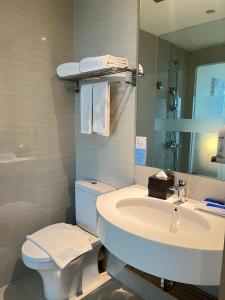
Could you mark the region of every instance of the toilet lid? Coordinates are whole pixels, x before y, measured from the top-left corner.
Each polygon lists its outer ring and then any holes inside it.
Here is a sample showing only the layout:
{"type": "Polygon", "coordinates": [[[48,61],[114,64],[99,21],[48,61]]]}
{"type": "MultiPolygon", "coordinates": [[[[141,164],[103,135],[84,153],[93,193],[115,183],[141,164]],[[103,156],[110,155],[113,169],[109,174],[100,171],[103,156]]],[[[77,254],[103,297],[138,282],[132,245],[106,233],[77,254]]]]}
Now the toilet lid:
{"type": "MultiPolygon", "coordinates": [[[[28,240],[23,244],[22,249],[22,254],[26,259],[31,261],[32,262],[52,262],[52,260],[50,256],[31,241],[28,240]]],[[[76,230],[83,234],[86,238],[87,234],[89,238],[90,237],[91,244],[94,245],[95,243],[99,241],[99,239],[95,236],[82,229],[76,225],[73,227],[76,227],[76,230]]]]}
{"type": "Polygon", "coordinates": [[[26,257],[26,259],[31,261],[34,262],[51,262],[52,260],[50,256],[44,251],[42,250],[32,242],[28,240],[23,244],[22,249],[22,255],[26,257]]]}

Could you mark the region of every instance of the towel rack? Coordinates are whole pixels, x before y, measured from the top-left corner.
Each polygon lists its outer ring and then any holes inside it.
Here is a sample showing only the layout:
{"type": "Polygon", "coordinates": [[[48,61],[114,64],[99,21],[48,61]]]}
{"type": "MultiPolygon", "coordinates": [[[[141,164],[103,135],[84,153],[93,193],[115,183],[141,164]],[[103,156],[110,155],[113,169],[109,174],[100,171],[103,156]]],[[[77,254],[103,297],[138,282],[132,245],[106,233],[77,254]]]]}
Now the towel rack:
{"type": "Polygon", "coordinates": [[[113,81],[110,83],[124,83],[132,85],[134,87],[136,86],[137,78],[137,69],[123,68],[111,67],[113,68],[108,68],[86,72],[79,74],[62,77],[59,78],[63,80],[74,81],[76,85],[74,91],[77,93],[81,92],[80,91],[80,81],[84,80],[93,79],[98,79],[108,75],[116,74],[126,72],[130,72],[131,74],[131,79],[129,80],[113,81]]]}

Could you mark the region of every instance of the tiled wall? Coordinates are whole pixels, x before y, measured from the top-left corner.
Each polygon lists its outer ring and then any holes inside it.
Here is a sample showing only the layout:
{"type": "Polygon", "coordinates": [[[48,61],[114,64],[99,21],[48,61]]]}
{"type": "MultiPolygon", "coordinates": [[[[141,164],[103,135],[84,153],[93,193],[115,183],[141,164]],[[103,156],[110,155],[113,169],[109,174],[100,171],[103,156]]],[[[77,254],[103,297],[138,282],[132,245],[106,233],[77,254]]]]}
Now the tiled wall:
{"type": "MultiPolygon", "coordinates": [[[[77,178],[91,177],[113,185],[119,187],[131,184],[133,181],[135,120],[135,89],[130,86],[111,85],[112,89],[111,96],[111,136],[107,138],[95,135],[87,136],[80,134],[79,101],[79,96],[76,97],[76,170],[77,178]]],[[[108,1],[102,0],[75,0],[75,17],[76,59],[79,60],[83,57],[110,54],[117,56],[127,57],[131,67],[136,65],[137,29],[137,14],[138,0],[112,0],[108,1]]]]}
{"type": "Polygon", "coordinates": [[[154,124],[156,105],[156,92],[157,58],[157,54],[158,44],[157,37],[150,33],[140,30],[139,33],[139,63],[143,66],[144,72],[147,76],[139,78],[138,82],[137,99],[138,99],[137,104],[136,127],[136,132],[137,136],[143,136],[147,137],[147,153],[146,164],[151,166],[153,157],[152,156],[152,151],[149,150],[152,148],[152,143],[154,131],[154,124]],[[149,129],[152,128],[152,130],[149,129]]]}
{"type": "Polygon", "coordinates": [[[72,59],[74,55],[73,20],[73,1],[51,0],[0,0],[1,15],[0,20],[0,286],[22,275],[25,271],[20,258],[20,251],[25,235],[34,231],[48,224],[65,220],[70,210],[69,208],[73,202],[74,160],[74,103],[73,94],[65,88],[65,84],[57,79],[55,73],[56,66],[61,63],[72,59]],[[14,151],[21,157],[9,162],[2,161],[2,152],[14,151]]]}
{"type": "MultiPolygon", "coordinates": [[[[202,200],[207,197],[211,197],[215,199],[221,199],[225,200],[225,181],[217,180],[210,178],[182,173],[175,172],[176,180],[181,179],[186,180],[187,184],[187,197],[192,198],[198,200],[202,200]]],[[[135,171],[135,183],[146,186],[148,181],[148,177],[157,173],[160,169],[149,167],[144,167],[136,166],[135,171]]]]}

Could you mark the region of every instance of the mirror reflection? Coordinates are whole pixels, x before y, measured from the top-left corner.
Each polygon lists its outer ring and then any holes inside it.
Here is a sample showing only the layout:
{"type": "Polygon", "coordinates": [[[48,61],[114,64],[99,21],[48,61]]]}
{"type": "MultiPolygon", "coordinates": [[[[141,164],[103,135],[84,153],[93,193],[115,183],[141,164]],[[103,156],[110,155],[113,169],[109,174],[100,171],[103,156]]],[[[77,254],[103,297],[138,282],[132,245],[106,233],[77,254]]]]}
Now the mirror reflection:
{"type": "Polygon", "coordinates": [[[218,132],[225,124],[225,1],[216,2],[212,1],[190,1],[181,1],[175,5],[172,12],[168,1],[156,2],[152,0],[142,0],[141,5],[141,22],[139,38],[139,63],[143,66],[145,76],[140,78],[138,84],[137,119],[137,132],[136,159],[137,164],[173,170],[186,173],[202,175],[225,180],[225,165],[217,162],[211,162],[217,153],[218,137],[218,132]]]}

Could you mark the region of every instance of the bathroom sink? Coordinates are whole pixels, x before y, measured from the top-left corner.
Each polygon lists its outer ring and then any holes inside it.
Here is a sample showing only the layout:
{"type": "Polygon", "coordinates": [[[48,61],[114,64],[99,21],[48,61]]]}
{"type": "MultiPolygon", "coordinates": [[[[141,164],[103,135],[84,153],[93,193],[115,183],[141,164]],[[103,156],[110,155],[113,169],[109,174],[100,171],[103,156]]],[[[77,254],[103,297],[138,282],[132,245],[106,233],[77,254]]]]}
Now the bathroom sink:
{"type": "Polygon", "coordinates": [[[177,207],[172,204],[165,201],[157,200],[153,199],[133,198],[128,199],[124,199],[117,202],[116,207],[123,217],[129,217],[131,222],[136,222],[138,226],[149,227],[149,230],[154,229],[158,231],[163,231],[168,232],[179,233],[187,235],[198,235],[206,233],[210,230],[210,223],[204,217],[189,209],[182,207],[177,207]],[[175,230],[171,230],[171,226],[173,229],[173,223],[176,227],[175,230]]]}
{"type": "Polygon", "coordinates": [[[97,227],[100,240],[111,253],[126,263],[138,269],[162,278],[190,284],[203,285],[219,285],[222,261],[225,227],[225,219],[221,217],[215,216],[199,211],[195,209],[199,202],[191,199],[180,206],[175,205],[177,198],[173,196],[167,200],[163,200],[152,198],[147,196],[147,190],[145,187],[134,185],[99,197],[97,201],[98,219],[97,227]]]}

